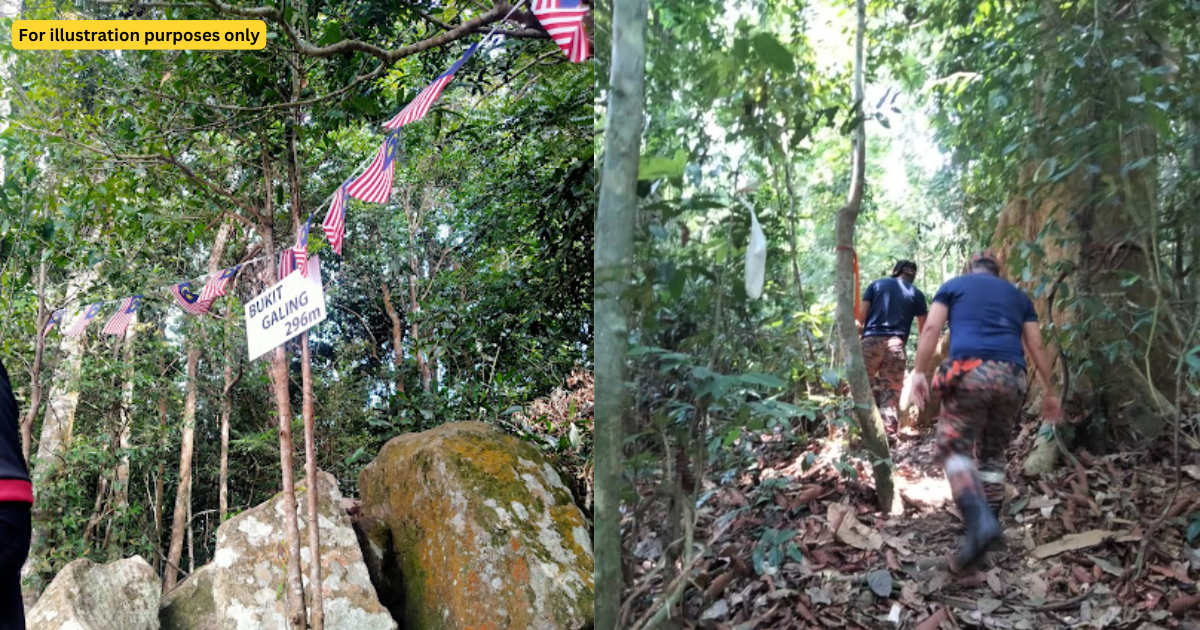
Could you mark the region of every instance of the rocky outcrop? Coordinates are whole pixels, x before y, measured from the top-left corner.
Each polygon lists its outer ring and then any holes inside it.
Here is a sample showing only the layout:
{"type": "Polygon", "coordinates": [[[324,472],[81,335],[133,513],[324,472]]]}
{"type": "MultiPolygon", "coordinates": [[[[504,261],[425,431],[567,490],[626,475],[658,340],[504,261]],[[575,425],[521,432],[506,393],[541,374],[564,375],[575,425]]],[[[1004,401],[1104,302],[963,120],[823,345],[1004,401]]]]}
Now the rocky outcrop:
{"type": "Polygon", "coordinates": [[[558,474],[536,449],[484,423],[449,423],[423,433],[400,436],[390,441],[360,475],[362,548],[382,599],[408,630],[570,630],[590,626],[594,612],[593,554],[588,526],[558,474]]]}
{"type": "Polygon", "coordinates": [[[148,563],[138,555],[108,564],[98,564],[84,558],[73,561],[61,570],[27,615],[27,626],[31,630],[157,630],[159,626],[158,616],[161,588],[158,577],[148,563]]]}
{"type": "MultiPolygon", "coordinates": [[[[285,594],[287,555],[283,524],[284,507],[281,493],[265,503],[236,516],[219,527],[213,561],[200,569],[164,597],[160,618],[163,630],[241,630],[245,628],[285,628],[285,594]]],[[[333,476],[320,471],[318,501],[325,624],[330,629],[367,630],[395,630],[396,623],[377,598],[352,526],[342,504],[342,497],[333,476]]],[[[302,546],[301,555],[306,593],[311,587],[309,580],[311,553],[307,546],[306,488],[299,482],[296,488],[302,546]]]]}

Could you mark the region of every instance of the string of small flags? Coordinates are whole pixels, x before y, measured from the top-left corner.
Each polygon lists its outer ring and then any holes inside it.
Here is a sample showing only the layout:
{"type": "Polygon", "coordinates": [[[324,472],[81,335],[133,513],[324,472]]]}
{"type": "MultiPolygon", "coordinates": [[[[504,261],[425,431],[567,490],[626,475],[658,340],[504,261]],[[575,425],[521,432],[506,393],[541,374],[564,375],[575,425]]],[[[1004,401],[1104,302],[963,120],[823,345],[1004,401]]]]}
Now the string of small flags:
{"type": "MultiPolygon", "coordinates": [[[[496,31],[499,24],[508,19],[526,0],[521,0],[478,42],[471,45],[451,67],[436,78],[396,115],[381,125],[389,132],[372,160],[360,174],[346,180],[328,198],[315,208],[298,232],[295,245],[281,252],[278,268],[280,281],[297,269],[306,276],[309,231],[315,214],[328,205],[328,211],[320,226],[333,250],[340,257],[344,246],[347,202],[350,197],[371,203],[386,203],[391,193],[396,159],[400,147],[399,129],[420,120],[427,114],[458,71],[496,31]]],[[[583,21],[590,10],[579,0],[533,0],[531,12],[572,63],[582,63],[591,56],[583,21]]],[[[258,258],[212,274],[199,293],[194,292],[192,280],[170,285],[170,293],[185,312],[194,315],[205,315],[217,298],[226,295],[228,284],[241,268],[263,258],[258,258]]],[[[103,334],[123,336],[143,299],[141,294],[126,297],[102,330],[103,334]]],[[[99,314],[106,302],[95,302],[79,311],[71,327],[63,332],[64,336],[79,336],[99,314]]],[[[62,326],[66,308],[53,311],[39,335],[44,338],[52,329],[62,326]]]]}

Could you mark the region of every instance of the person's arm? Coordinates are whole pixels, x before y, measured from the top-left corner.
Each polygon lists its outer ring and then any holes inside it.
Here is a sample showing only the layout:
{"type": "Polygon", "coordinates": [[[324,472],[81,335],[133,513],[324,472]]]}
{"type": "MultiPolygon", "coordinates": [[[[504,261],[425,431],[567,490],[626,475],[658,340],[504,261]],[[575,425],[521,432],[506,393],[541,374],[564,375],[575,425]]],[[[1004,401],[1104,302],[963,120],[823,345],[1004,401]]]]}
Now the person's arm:
{"type": "Polygon", "coordinates": [[[1024,322],[1022,330],[1022,344],[1034,363],[1037,373],[1038,380],[1048,396],[1055,396],[1054,390],[1049,379],[1049,363],[1046,357],[1038,322],[1024,322]]]}
{"type": "MultiPolygon", "coordinates": [[[[1027,315],[1022,328],[1022,344],[1034,362],[1037,372],[1038,379],[1043,388],[1041,408],[1043,420],[1051,424],[1059,422],[1062,416],[1061,402],[1050,381],[1049,363],[1046,358],[1039,326],[1036,320],[1030,321],[1031,315],[1027,315]]],[[[1028,311],[1032,314],[1031,304],[1028,311]]]]}
{"type": "Polygon", "coordinates": [[[939,337],[948,317],[948,307],[943,303],[935,302],[926,317],[919,318],[920,324],[920,330],[916,355],[914,362],[914,374],[920,373],[923,377],[934,352],[939,337]]]}
{"type": "Polygon", "coordinates": [[[918,325],[918,337],[924,328],[927,320],[927,314],[922,316],[917,316],[916,320],[918,325]]]}
{"type": "Polygon", "coordinates": [[[860,334],[863,332],[865,325],[865,321],[870,310],[871,304],[869,300],[865,299],[861,301],[861,310],[860,314],[861,319],[856,319],[856,323],[857,329],[860,334]]]}
{"type": "Polygon", "coordinates": [[[929,387],[925,374],[933,354],[942,329],[948,318],[948,307],[943,303],[935,301],[920,329],[917,351],[914,361],[914,368],[910,376],[910,397],[919,410],[923,407],[929,396],[929,387]]]}

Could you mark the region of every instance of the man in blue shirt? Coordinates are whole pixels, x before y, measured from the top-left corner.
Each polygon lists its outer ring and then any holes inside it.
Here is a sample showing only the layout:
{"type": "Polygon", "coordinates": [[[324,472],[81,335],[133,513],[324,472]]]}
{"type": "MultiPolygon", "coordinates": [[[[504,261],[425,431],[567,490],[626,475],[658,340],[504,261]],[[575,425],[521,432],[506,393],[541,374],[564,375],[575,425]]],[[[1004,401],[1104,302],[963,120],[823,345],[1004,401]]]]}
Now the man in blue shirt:
{"type": "Polygon", "coordinates": [[[913,284],[917,270],[916,263],[906,260],[899,260],[894,267],[891,276],[874,281],[867,288],[862,297],[861,312],[865,320],[858,323],[862,339],[863,357],[874,395],[888,434],[895,435],[898,428],[898,409],[907,360],[906,345],[915,316],[918,323],[918,331],[923,325],[927,312],[926,297],[913,284]]]}
{"type": "Polygon", "coordinates": [[[972,256],[966,273],[945,283],[934,296],[927,322],[921,330],[911,380],[912,399],[921,407],[930,393],[925,373],[943,326],[948,322],[951,330],[949,356],[938,369],[931,386],[943,397],[937,433],[937,456],[944,468],[956,502],[962,514],[966,531],[964,543],[950,568],[958,572],[975,563],[1001,535],[1001,527],[987,500],[984,480],[1003,483],[1004,453],[1026,392],[1025,355],[1027,351],[1034,362],[1043,389],[1042,418],[1055,423],[1061,414],[1060,403],[1048,379],[1049,365],[1046,360],[1035,309],[1027,295],[1000,277],[996,256],[984,251],[972,256]],[[984,476],[976,469],[975,452],[984,463],[984,476]]]}

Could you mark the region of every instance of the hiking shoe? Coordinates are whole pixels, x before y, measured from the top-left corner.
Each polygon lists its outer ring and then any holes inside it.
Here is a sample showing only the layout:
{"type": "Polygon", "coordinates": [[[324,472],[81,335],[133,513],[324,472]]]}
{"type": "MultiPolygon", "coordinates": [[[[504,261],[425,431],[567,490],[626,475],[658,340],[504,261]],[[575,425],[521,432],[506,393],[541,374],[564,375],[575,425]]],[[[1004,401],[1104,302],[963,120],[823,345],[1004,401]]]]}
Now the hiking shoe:
{"type": "Polygon", "coordinates": [[[962,514],[966,531],[962,547],[955,556],[952,569],[956,572],[960,572],[970,567],[983,557],[986,552],[1002,539],[1002,528],[984,497],[973,493],[960,498],[956,502],[962,514]]]}

